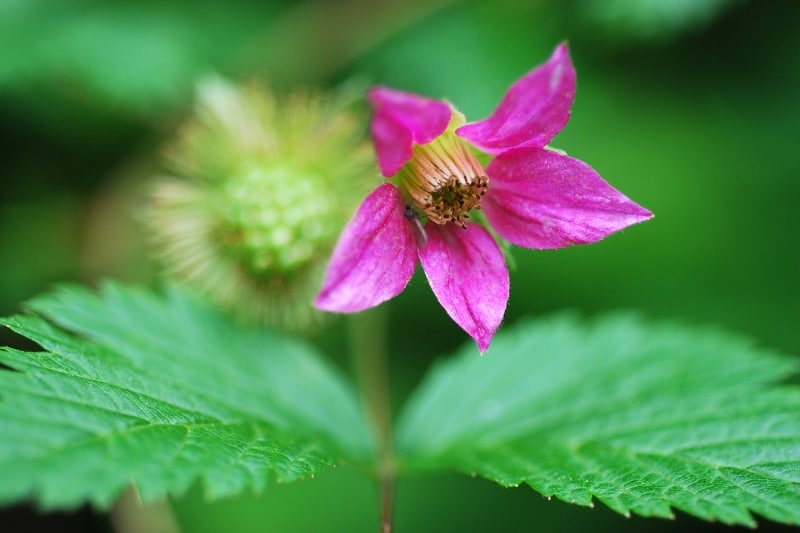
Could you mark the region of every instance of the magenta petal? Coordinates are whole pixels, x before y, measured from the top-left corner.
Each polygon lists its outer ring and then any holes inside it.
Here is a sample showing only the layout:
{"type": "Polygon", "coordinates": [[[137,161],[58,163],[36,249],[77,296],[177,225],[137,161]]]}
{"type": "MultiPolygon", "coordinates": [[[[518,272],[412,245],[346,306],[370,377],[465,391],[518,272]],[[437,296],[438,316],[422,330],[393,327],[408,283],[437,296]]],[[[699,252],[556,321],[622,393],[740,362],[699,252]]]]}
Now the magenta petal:
{"type": "Polygon", "coordinates": [[[481,352],[485,352],[504,315],[509,294],[509,277],[504,257],[496,242],[484,228],[475,224],[469,224],[466,230],[452,224],[438,225],[429,222],[425,227],[429,242],[419,251],[421,263],[433,292],[450,317],[476,341],[481,352]]]}
{"type": "Polygon", "coordinates": [[[488,165],[489,187],[482,203],[487,218],[499,235],[517,246],[539,249],[551,249],[594,242],[635,223],[651,218],[652,214],[609,185],[588,164],[551,150],[532,147],[522,147],[502,153],[488,165]]]}
{"type": "Polygon", "coordinates": [[[416,247],[411,228],[404,215],[405,206],[400,193],[392,184],[385,183],[372,192],[364,201],[341,235],[328,266],[322,288],[313,305],[322,310],[336,312],[356,312],[373,307],[399,294],[405,287],[413,274],[416,264],[416,247]]]}
{"type": "Polygon", "coordinates": [[[384,176],[389,177],[395,174],[412,156],[413,143],[424,144],[432,141],[446,130],[450,120],[452,111],[446,102],[426,98],[410,93],[399,91],[385,87],[377,87],[369,90],[368,97],[375,111],[371,124],[371,131],[381,171],[384,176]]]}
{"type": "Polygon", "coordinates": [[[457,129],[456,133],[487,153],[497,154],[506,149],[522,144],[543,147],[565,126],[569,118],[569,110],[573,102],[575,90],[575,73],[566,44],[560,44],[546,63],[536,68],[512,85],[493,114],[484,120],[467,124],[457,129]]]}

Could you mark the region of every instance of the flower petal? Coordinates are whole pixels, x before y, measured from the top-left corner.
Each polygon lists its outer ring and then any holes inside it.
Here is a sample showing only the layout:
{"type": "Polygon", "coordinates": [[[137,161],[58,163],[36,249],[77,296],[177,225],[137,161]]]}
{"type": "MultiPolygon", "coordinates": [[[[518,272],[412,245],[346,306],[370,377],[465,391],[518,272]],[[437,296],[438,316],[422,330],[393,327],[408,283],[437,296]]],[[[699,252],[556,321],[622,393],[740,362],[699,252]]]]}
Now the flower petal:
{"type": "Polygon", "coordinates": [[[382,173],[386,178],[394,175],[412,156],[413,143],[424,144],[432,141],[446,130],[451,117],[451,106],[445,102],[422,97],[414,94],[383,87],[377,87],[369,90],[368,97],[375,111],[371,124],[371,131],[378,158],[378,163],[382,173]]]}
{"type": "Polygon", "coordinates": [[[522,144],[543,147],[565,126],[569,118],[569,110],[573,102],[575,90],[575,73],[566,44],[560,44],[546,63],[536,68],[512,85],[493,114],[484,120],[467,124],[457,129],[456,133],[487,153],[497,154],[506,149],[522,144]]]}
{"type": "Polygon", "coordinates": [[[373,307],[399,294],[405,287],[413,274],[416,264],[416,246],[410,225],[404,216],[405,206],[400,191],[391,184],[385,182],[366,198],[344,230],[335,248],[328,266],[322,288],[314,303],[317,308],[333,312],[356,312],[373,307]]]}
{"type": "Polygon", "coordinates": [[[429,242],[419,251],[421,263],[433,292],[450,317],[475,340],[481,353],[485,352],[504,315],[509,294],[509,276],[504,257],[496,242],[484,228],[475,224],[468,224],[466,230],[453,224],[439,225],[428,223],[425,227],[429,242]]]}
{"type": "Polygon", "coordinates": [[[592,243],[628,226],[652,218],[652,213],[638,205],[608,184],[587,164],[552,150],[532,147],[521,147],[502,153],[487,166],[490,187],[483,199],[482,206],[489,221],[498,234],[515,245],[538,249],[554,249],[576,244],[592,243]]]}

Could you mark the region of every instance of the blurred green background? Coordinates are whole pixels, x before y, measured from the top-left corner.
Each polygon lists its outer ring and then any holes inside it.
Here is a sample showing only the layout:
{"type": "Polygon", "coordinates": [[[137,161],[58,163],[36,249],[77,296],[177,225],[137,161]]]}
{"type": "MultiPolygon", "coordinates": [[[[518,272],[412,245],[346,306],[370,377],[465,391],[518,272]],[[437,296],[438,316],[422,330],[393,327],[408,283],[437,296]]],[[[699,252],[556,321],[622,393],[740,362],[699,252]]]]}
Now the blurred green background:
{"type": "MultiPolygon", "coordinates": [[[[656,214],[656,218],[592,246],[546,252],[518,250],[506,322],[570,307],[588,315],[614,308],[639,309],[648,316],[725,326],[785,352],[800,354],[799,318],[800,140],[800,3],[789,0],[503,0],[460,2],[453,0],[347,0],[165,3],[154,1],[0,0],[0,151],[3,194],[0,198],[0,314],[16,312],[22,301],[66,279],[92,283],[102,276],[149,283],[154,274],[135,215],[148,178],[162,171],[160,149],[191,111],[196,80],[212,71],[235,80],[263,79],[280,91],[308,85],[330,87],[354,79],[361,83],[380,83],[452,100],[472,120],[489,115],[509,84],[548,56],[558,41],[568,40],[578,73],[578,91],[570,123],[552,144],[591,164],[613,185],[656,214]]],[[[401,481],[397,489],[397,531],[647,531],[722,530],[682,515],[674,522],[618,517],[601,506],[589,510],[546,500],[527,488],[503,489],[479,479],[447,475],[401,481]]],[[[374,531],[378,498],[368,478],[345,466],[312,480],[269,488],[263,496],[206,503],[199,488],[174,501],[175,513],[184,531],[374,531]]],[[[454,350],[466,337],[441,310],[419,273],[406,292],[389,305],[396,408],[435,358],[454,350]]],[[[45,516],[23,506],[7,510],[0,518],[22,530],[104,531],[110,528],[105,515],[88,510],[45,516]]],[[[342,328],[336,323],[314,340],[338,360],[345,360],[342,328]]],[[[2,342],[20,342],[2,331],[2,342]]]]}

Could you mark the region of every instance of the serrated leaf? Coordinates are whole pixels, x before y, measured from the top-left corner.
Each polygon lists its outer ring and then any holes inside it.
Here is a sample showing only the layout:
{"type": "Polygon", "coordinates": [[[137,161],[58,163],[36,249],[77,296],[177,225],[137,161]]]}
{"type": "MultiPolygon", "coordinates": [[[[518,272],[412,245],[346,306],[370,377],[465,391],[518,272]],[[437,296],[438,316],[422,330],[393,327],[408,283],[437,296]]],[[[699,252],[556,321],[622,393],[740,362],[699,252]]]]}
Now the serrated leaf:
{"type": "Polygon", "coordinates": [[[436,367],[405,408],[396,435],[401,464],[408,470],[454,469],[487,477],[509,487],[526,483],[544,495],[588,506],[594,497],[620,513],[670,517],[673,507],[705,519],[753,525],[752,511],[779,522],[800,523],[800,389],[780,383],[797,370],[796,361],[759,349],[741,337],[712,330],[699,330],[673,324],[648,324],[630,315],[616,315],[585,324],[569,314],[512,327],[496,337],[491,349],[482,358],[469,346],[459,356],[436,367]]]}
{"type": "Polygon", "coordinates": [[[144,500],[182,491],[201,478],[210,497],[261,489],[269,476],[283,482],[305,477],[342,460],[362,460],[372,456],[370,436],[351,385],[306,344],[265,331],[241,326],[183,293],[172,289],[163,295],[107,283],[98,295],[79,287],[68,287],[29,303],[36,315],[20,315],[1,322],[39,344],[45,351],[32,353],[3,348],[0,352],[0,362],[18,371],[0,371],[0,503],[34,496],[43,507],[67,507],[87,500],[102,507],[111,503],[124,487],[134,480],[144,500]]]}

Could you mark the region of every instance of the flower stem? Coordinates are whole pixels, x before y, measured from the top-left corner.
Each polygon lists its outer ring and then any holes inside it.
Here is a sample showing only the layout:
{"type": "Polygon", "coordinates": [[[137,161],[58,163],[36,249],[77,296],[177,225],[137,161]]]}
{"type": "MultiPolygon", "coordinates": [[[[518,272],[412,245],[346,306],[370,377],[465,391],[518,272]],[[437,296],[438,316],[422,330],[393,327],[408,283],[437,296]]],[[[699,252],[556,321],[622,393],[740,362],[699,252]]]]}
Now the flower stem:
{"type": "Polygon", "coordinates": [[[114,505],[110,512],[110,519],[113,529],[117,533],[146,533],[151,532],[174,533],[180,533],[181,530],[167,498],[143,504],[136,488],[133,484],[119,499],[114,505]]]}
{"type": "Polygon", "coordinates": [[[377,449],[376,475],[380,494],[381,520],[381,532],[390,533],[392,529],[392,516],[395,469],[392,441],[392,423],[390,399],[388,354],[387,345],[387,319],[385,309],[377,308],[351,316],[350,331],[352,354],[352,363],[361,394],[363,404],[376,439],[377,449]]]}

